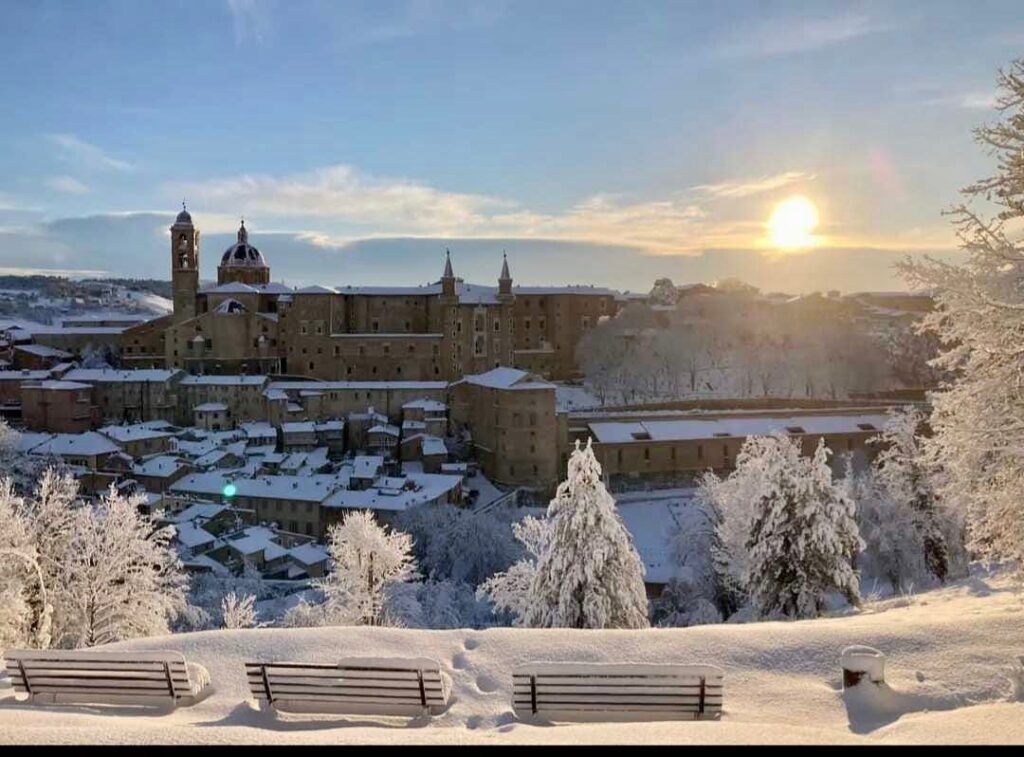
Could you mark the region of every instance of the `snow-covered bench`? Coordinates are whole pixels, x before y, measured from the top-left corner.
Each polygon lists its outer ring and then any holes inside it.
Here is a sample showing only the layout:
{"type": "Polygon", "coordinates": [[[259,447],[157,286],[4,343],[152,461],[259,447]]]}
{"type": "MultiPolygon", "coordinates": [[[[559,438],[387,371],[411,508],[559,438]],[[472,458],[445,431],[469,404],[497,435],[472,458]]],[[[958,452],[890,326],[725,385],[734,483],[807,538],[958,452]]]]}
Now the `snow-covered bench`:
{"type": "Polygon", "coordinates": [[[519,718],[540,718],[551,721],[662,720],[716,719],[721,716],[723,693],[723,669],[708,665],[566,663],[533,663],[515,668],[513,672],[513,709],[519,718]]]}
{"type": "Polygon", "coordinates": [[[421,658],[347,658],[335,663],[285,662],[249,662],[246,666],[250,690],[261,706],[286,711],[349,714],[364,714],[416,716],[443,711],[447,701],[438,661],[421,658]]]}
{"type": "Polygon", "coordinates": [[[119,653],[73,650],[8,650],[4,652],[7,670],[17,694],[28,694],[32,703],[55,704],[107,704],[165,706],[189,706],[208,695],[209,676],[203,666],[187,663],[182,654],[168,651],[119,653]]]}

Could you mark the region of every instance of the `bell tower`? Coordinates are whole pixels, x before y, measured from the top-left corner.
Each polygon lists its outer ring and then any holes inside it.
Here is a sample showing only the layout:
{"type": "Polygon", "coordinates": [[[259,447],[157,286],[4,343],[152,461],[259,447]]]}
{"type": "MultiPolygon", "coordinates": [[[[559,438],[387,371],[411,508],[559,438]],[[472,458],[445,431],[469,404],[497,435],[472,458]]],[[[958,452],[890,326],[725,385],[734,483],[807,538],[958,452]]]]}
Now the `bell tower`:
{"type": "Polygon", "coordinates": [[[197,295],[199,287],[199,239],[200,233],[193,224],[192,219],[183,202],[183,209],[177,216],[174,224],[170,227],[172,284],[174,309],[173,316],[175,322],[191,319],[197,315],[197,295]]]}

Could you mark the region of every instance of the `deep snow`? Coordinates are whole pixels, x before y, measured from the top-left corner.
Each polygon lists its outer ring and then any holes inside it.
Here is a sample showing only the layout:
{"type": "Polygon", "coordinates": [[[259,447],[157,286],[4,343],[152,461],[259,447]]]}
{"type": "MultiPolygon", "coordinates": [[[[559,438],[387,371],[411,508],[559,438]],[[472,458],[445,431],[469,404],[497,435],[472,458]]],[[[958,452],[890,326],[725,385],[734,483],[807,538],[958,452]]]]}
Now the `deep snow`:
{"type": "Polygon", "coordinates": [[[1012,688],[1004,671],[1024,653],[1024,600],[1005,577],[976,577],[945,589],[868,605],[859,613],[810,621],[631,631],[522,630],[428,631],[378,628],[280,629],[213,631],[138,640],[109,647],[113,649],[174,649],[209,668],[215,690],[204,702],[169,714],[81,707],[35,707],[15,701],[9,689],[0,689],[0,742],[323,743],[676,743],[1003,742],[1024,743],[1024,703],[1006,701],[1012,688]],[[534,725],[519,722],[510,710],[510,670],[520,662],[561,661],[706,662],[725,668],[725,712],[721,721],[628,724],[534,725]],[[453,689],[448,711],[428,721],[365,717],[277,715],[259,712],[248,696],[242,663],[249,659],[326,660],[352,656],[427,656],[438,660],[453,689]],[[839,658],[843,648],[865,643],[886,653],[886,687],[842,692],[839,658]]]}

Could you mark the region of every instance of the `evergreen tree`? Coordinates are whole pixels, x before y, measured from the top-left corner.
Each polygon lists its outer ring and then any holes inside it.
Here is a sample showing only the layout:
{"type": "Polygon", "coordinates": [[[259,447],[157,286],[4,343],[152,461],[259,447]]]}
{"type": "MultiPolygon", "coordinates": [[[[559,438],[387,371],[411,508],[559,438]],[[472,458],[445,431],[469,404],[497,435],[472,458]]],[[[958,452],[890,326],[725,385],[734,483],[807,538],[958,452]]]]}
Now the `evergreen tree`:
{"type": "Polygon", "coordinates": [[[643,566],[629,533],[615,510],[614,500],[601,482],[601,469],[589,442],[584,449],[578,443],[569,460],[567,480],[561,483],[548,508],[547,535],[531,582],[524,623],[530,627],[601,628],[643,628],[648,626],[646,593],[643,581],[643,566]]]}
{"type": "Polygon", "coordinates": [[[750,556],[747,585],[756,610],[763,616],[780,613],[792,617],[815,617],[823,611],[825,594],[838,591],[852,604],[859,603],[859,582],[853,564],[857,552],[862,546],[854,516],[854,505],[842,489],[833,483],[824,442],[820,442],[812,459],[802,458],[797,442],[781,434],[769,437],[757,437],[746,440],[742,464],[756,466],[761,470],[762,488],[755,503],[755,511],[747,544],[750,556]]]}

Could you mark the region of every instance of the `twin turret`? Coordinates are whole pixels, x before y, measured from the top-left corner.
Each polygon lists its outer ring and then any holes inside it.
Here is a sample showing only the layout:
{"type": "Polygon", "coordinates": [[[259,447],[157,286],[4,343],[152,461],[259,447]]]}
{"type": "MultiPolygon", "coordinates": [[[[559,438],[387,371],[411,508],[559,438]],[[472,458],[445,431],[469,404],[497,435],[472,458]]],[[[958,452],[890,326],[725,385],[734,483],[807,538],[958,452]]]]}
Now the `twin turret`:
{"type": "MultiPolygon", "coordinates": [[[[454,274],[449,250],[446,250],[446,257],[444,270],[441,279],[442,295],[447,298],[456,298],[457,280],[454,274]]],[[[502,268],[498,280],[498,296],[499,300],[511,299],[513,295],[512,286],[513,282],[508,265],[507,257],[503,252],[503,259],[502,268]]]]}

